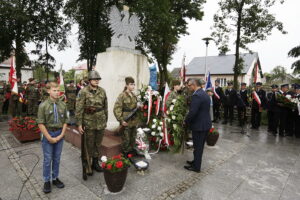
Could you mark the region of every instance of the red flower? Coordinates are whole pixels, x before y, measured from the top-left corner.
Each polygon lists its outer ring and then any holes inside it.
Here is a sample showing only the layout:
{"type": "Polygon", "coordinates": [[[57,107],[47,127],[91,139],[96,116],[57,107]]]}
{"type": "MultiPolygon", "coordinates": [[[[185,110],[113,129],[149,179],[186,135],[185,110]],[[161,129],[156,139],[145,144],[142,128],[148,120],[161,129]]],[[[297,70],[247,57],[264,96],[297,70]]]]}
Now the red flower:
{"type": "Polygon", "coordinates": [[[134,156],[132,154],[128,154],[127,157],[130,158],[134,156]]]}
{"type": "Polygon", "coordinates": [[[106,167],[106,163],[104,161],[101,165],[102,168],[104,169],[106,167]]]}
{"type": "Polygon", "coordinates": [[[122,161],[118,161],[117,163],[116,161],[116,167],[118,168],[122,168],[123,166],[123,162],[122,161]]]}
{"type": "Polygon", "coordinates": [[[147,113],[144,113],[144,117],[147,117],[147,113]]]}
{"type": "Polygon", "coordinates": [[[146,105],[145,104],[144,109],[148,109],[148,106],[146,105]]]}
{"type": "Polygon", "coordinates": [[[115,160],[116,159],[121,159],[121,154],[119,155],[114,156],[111,158],[115,160]]]}
{"type": "Polygon", "coordinates": [[[210,131],[211,134],[214,130],[214,128],[211,128],[210,131]]]}
{"type": "Polygon", "coordinates": [[[108,170],[111,170],[112,168],[112,164],[107,164],[107,166],[106,166],[108,170]]]}

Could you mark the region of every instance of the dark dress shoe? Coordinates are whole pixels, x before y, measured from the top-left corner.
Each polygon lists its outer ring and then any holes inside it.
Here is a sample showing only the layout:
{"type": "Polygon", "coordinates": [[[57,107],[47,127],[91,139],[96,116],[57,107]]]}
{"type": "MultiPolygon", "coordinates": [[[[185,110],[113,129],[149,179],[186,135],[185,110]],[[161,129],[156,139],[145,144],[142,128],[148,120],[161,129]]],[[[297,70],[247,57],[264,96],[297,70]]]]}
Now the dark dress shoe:
{"type": "Polygon", "coordinates": [[[194,164],[194,161],[186,161],[187,164],[192,165],[194,164]]]}
{"type": "Polygon", "coordinates": [[[200,170],[195,169],[193,166],[184,166],[185,169],[190,171],[194,171],[195,172],[200,173],[200,170]]]}
{"type": "Polygon", "coordinates": [[[46,193],[50,193],[51,191],[51,186],[50,181],[46,182],[44,184],[43,192],[46,193]]]}
{"type": "Polygon", "coordinates": [[[53,183],[52,184],[56,186],[58,188],[64,188],[65,186],[63,182],[62,182],[57,178],[51,182],[53,183]]]}

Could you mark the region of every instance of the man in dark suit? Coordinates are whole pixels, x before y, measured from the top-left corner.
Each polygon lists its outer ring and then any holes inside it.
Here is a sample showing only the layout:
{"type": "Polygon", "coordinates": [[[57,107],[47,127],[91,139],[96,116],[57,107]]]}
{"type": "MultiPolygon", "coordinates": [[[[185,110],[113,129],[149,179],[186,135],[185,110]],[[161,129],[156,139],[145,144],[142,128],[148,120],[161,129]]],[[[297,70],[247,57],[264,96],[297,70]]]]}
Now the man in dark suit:
{"type": "MultiPolygon", "coordinates": [[[[289,109],[283,105],[284,104],[279,103],[280,108],[280,112],[279,127],[279,136],[281,137],[285,137],[287,133],[286,131],[286,127],[287,121],[288,111],[289,109]]],[[[284,96],[286,96],[288,92],[289,88],[289,84],[282,84],[279,93],[280,94],[284,96]]]]}
{"type": "Polygon", "coordinates": [[[279,123],[280,115],[280,106],[279,108],[278,103],[276,100],[276,96],[278,92],[278,85],[274,84],[271,86],[272,90],[273,91],[267,94],[267,104],[268,128],[268,132],[270,132],[275,136],[277,135],[277,131],[279,123]]]}
{"type": "Polygon", "coordinates": [[[247,86],[246,83],[241,83],[241,90],[238,92],[237,97],[237,104],[236,102],[237,107],[238,115],[239,126],[243,127],[244,126],[247,119],[246,116],[246,110],[249,105],[248,98],[248,91],[246,87],[247,86]]]}
{"type": "Polygon", "coordinates": [[[252,97],[252,102],[251,115],[251,119],[252,129],[257,129],[260,127],[261,119],[261,113],[264,107],[265,109],[266,107],[266,93],[262,88],[262,83],[257,81],[255,91],[257,94],[259,98],[260,102],[260,105],[254,97],[255,97],[253,92],[252,97]]]}
{"type": "Polygon", "coordinates": [[[214,89],[218,96],[218,98],[215,94],[213,97],[213,111],[214,121],[212,122],[216,122],[221,119],[220,114],[220,109],[222,101],[224,98],[224,93],[222,87],[219,86],[220,82],[220,81],[218,78],[215,82],[215,85],[214,89]]]}
{"type": "Polygon", "coordinates": [[[194,161],[186,161],[190,166],[184,166],[185,169],[199,173],[201,169],[202,157],[204,146],[208,132],[212,126],[210,115],[210,97],[206,93],[201,87],[205,81],[201,80],[191,79],[188,83],[189,90],[193,91],[192,99],[190,107],[189,112],[185,120],[185,122],[192,131],[192,135],[194,150],[194,161]]]}
{"type": "MultiPolygon", "coordinates": [[[[295,133],[296,138],[300,138],[300,113],[299,113],[300,111],[298,107],[300,105],[298,105],[295,111],[296,113],[296,115],[294,119],[295,127],[295,133]]],[[[296,84],[295,87],[295,98],[299,100],[297,101],[300,101],[300,85],[296,84]]]]}
{"type": "Polygon", "coordinates": [[[233,85],[232,82],[228,82],[227,84],[228,86],[226,90],[225,91],[225,96],[223,105],[224,107],[224,119],[223,124],[227,124],[229,118],[229,120],[231,126],[233,121],[234,115],[233,111],[235,104],[236,106],[237,97],[237,93],[235,89],[233,89],[233,85]]]}

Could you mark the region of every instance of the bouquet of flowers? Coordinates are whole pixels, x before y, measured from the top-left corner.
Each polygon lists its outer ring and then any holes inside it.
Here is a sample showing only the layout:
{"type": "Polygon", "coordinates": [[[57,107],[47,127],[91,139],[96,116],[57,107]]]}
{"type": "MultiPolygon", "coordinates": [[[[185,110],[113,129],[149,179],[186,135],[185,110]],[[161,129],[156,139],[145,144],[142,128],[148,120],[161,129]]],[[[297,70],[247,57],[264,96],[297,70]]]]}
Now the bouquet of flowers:
{"type": "Polygon", "coordinates": [[[138,96],[137,94],[138,100],[139,102],[143,102],[144,105],[143,106],[141,109],[141,113],[143,114],[139,117],[144,124],[149,124],[151,120],[160,115],[161,99],[162,99],[158,91],[152,90],[151,86],[146,86],[142,87],[138,92],[138,96]]]}
{"type": "Polygon", "coordinates": [[[297,103],[294,103],[292,100],[292,99],[291,95],[287,95],[285,96],[281,94],[277,94],[276,97],[277,102],[281,104],[285,107],[292,109],[296,109],[297,107],[297,103]]]}
{"type": "Polygon", "coordinates": [[[122,154],[118,154],[120,155],[113,156],[112,158],[107,158],[106,156],[102,156],[101,159],[102,162],[101,167],[104,169],[109,171],[113,173],[115,172],[119,172],[127,168],[131,165],[131,161],[130,163],[129,159],[127,159],[132,157],[132,155],[130,154],[127,155],[128,158],[125,158],[122,154]]]}
{"type": "Polygon", "coordinates": [[[174,98],[170,107],[167,112],[167,116],[168,116],[167,120],[167,124],[168,130],[173,137],[173,141],[174,143],[171,149],[175,152],[179,152],[184,142],[185,136],[185,131],[183,125],[185,118],[187,110],[187,109],[184,96],[179,95],[175,100],[174,98]]]}
{"type": "Polygon", "coordinates": [[[9,122],[10,127],[9,130],[12,131],[18,131],[23,132],[21,131],[26,131],[30,130],[35,132],[36,133],[40,133],[40,131],[38,127],[38,125],[35,119],[31,117],[15,117],[10,121],[9,122]]]}

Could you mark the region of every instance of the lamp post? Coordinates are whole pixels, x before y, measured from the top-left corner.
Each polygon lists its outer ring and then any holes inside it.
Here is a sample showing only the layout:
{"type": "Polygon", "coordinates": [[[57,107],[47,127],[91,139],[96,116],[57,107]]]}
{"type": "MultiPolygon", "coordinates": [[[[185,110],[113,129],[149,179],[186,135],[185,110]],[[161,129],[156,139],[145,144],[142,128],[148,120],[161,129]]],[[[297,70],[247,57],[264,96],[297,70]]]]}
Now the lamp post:
{"type": "Polygon", "coordinates": [[[206,45],[206,49],[205,62],[205,78],[206,80],[207,70],[207,59],[208,49],[209,41],[212,40],[213,40],[213,38],[207,37],[202,39],[203,40],[204,40],[206,45]]]}

